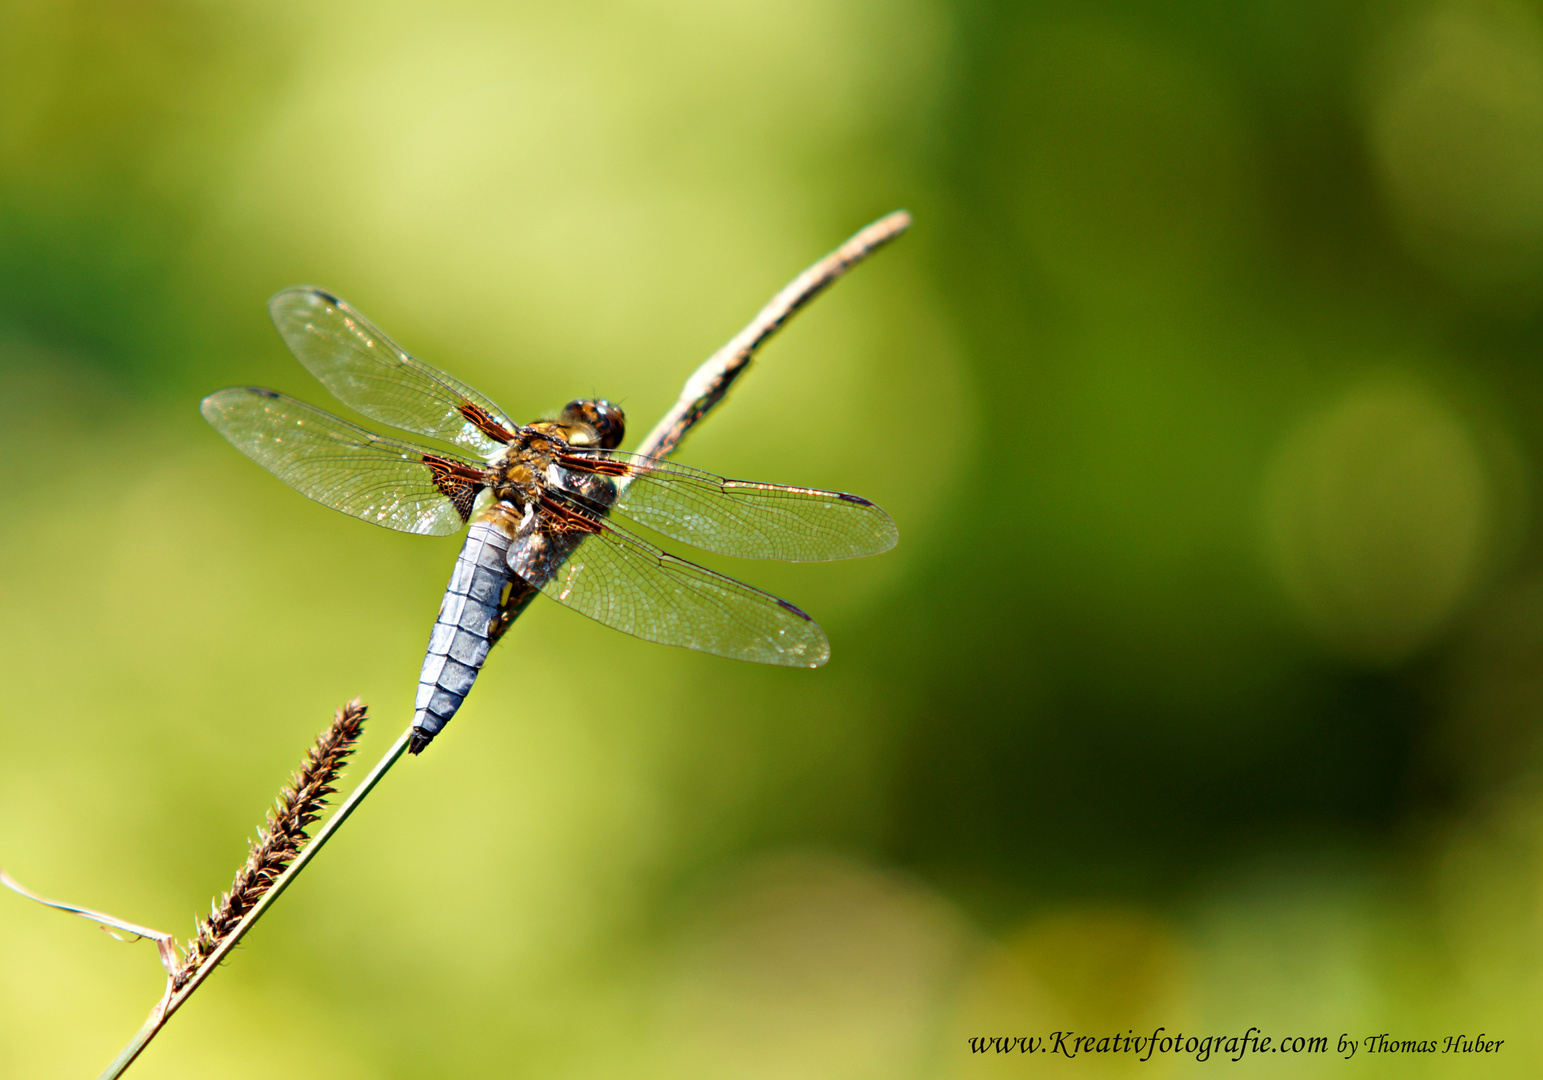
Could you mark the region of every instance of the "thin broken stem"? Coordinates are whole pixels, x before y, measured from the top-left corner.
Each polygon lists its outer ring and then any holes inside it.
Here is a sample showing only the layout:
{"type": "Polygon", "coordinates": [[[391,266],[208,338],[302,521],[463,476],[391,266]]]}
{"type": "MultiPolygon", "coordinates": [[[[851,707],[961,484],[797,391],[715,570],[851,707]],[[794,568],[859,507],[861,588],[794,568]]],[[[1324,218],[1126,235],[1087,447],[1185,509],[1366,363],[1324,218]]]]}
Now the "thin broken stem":
{"type": "Polygon", "coordinates": [[[143,939],[154,940],[157,944],[162,964],[169,978],[175,975],[178,964],[176,945],[173,935],[123,920],[111,915],[76,905],[43,897],[23,886],[0,868],[0,884],[41,905],[70,914],[76,915],[96,923],[111,936],[118,937],[117,931],[131,935],[118,940],[135,941],[143,939]]]}
{"type": "MultiPolygon", "coordinates": [[[[762,345],[806,304],[863,259],[904,232],[912,222],[906,211],[896,211],[860,230],[844,244],[805,270],[773,297],[739,333],[705,361],[687,381],[678,400],[643,441],[637,452],[646,457],[665,457],[677,447],[686,434],[722,400],[762,345]]],[[[185,985],[159,1003],[142,1028],[101,1076],[101,1080],[118,1078],[158,1032],[318,852],[354,810],[407,751],[414,731],[410,726],[273,885],[201,965],[185,985]]]]}

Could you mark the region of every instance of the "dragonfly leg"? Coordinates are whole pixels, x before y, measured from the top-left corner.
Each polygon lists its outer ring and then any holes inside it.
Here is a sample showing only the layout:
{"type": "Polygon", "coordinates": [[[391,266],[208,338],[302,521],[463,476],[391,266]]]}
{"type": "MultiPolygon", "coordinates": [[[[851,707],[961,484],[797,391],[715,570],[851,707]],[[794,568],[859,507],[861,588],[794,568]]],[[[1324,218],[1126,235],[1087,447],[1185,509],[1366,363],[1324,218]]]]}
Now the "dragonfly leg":
{"type": "Polygon", "coordinates": [[[507,586],[497,615],[490,625],[488,634],[490,646],[496,645],[508,628],[538,594],[538,590],[523,579],[516,576],[511,578],[507,586]]]}

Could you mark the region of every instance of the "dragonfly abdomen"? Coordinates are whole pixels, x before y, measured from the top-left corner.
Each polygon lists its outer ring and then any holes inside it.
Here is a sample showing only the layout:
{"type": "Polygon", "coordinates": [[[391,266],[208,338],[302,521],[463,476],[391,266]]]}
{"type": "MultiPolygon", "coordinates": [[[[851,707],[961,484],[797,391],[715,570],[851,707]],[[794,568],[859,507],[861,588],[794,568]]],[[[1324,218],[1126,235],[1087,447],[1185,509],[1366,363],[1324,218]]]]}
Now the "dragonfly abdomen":
{"type": "Polygon", "coordinates": [[[413,751],[421,750],[456,713],[470,690],[491,646],[490,632],[499,615],[505,588],[513,575],[506,560],[511,538],[499,527],[490,521],[479,520],[471,526],[453,571],[431,634],[421,674],[415,705],[413,751]]]}

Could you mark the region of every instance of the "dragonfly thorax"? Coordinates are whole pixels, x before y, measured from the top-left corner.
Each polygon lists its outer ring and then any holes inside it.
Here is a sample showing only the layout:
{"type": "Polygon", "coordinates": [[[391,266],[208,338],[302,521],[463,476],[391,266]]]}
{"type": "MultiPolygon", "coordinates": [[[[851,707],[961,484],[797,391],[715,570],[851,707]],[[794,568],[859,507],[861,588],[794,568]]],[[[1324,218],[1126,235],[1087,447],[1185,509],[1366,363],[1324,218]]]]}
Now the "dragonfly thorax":
{"type": "MultiPolygon", "coordinates": [[[[537,502],[549,468],[566,446],[566,440],[557,432],[546,430],[531,430],[530,434],[517,437],[502,455],[492,463],[490,488],[495,499],[513,504],[521,509],[537,502]]],[[[548,428],[556,425],[532,425],[532,429],[548,428]]]]}
{"type": "Polygon", "coordinates": [[[496,499],[507,501],[521,508],[538,502],[541,488],[548,482],[550,467],[571,448],[611,450],[620,443],[625,433],[625,418],[621,408],[603,399],[584,399],[568,402],[556,420],[536,422],[525,427],[500,457],[491,462],[492,492],[496,499]]]}
{"type": "MultiPolygon", "coordinates": [[[[602,399],[570,401],[557,420],[536,422],[525,427],[490,466],[491,490],[496,499],[508,502],[521,509],[539,502],[542,489],[564,470],[554,468],[562,458],[575,450],[614,449],[625,433],[625,421],[621,409],[602,399]]],[[[607,478],[580,473],[568,473],[559,483],[568,491],[607,507],[615,496],[615,488],[607,478]]]]}

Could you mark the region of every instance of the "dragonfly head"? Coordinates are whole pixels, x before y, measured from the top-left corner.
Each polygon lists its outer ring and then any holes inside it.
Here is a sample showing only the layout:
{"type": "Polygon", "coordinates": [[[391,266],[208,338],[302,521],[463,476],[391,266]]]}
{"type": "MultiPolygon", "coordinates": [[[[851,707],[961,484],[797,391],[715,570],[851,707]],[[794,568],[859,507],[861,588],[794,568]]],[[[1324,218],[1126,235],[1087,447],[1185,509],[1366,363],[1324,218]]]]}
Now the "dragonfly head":
{"type": "Polygon", "coordinates": [[[603,399],[574,400],[565,406],[560,417],[560,422],[573,428],[568,439],[575,446],[591,446],[607,449],[615,449],[623,439],[625,432],[625,420],[623,412],[619,407],[603,399]]]}

